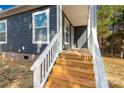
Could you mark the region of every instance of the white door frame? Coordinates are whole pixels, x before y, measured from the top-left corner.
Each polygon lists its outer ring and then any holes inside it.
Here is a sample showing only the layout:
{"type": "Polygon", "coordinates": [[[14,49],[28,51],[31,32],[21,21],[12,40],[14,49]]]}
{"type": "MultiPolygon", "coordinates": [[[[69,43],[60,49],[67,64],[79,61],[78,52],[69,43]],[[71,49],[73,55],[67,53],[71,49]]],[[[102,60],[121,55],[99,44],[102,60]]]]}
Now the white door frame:
{"type": "Polygon", "coordinates": [[[74,48],[74,28],[75,27],[71,26],[71,47],[74,48]]]}
{"type": "MultiPolygon", "coordinates": [[[[66,28],[67,23],[70,27],[70,23],[69,22],[65,17],[64,19],[64,44],[66,45],[70,45],[71,41],[70,43],[70,32],[67,31],[66,28]],[[67,38],[69,39],[67,43],[67,40],[65,39],[67,39],[66,35],[67,33],[69,37],[67,38]]],[[[70,28],[68,29],[72,30],[70,28]]]]}

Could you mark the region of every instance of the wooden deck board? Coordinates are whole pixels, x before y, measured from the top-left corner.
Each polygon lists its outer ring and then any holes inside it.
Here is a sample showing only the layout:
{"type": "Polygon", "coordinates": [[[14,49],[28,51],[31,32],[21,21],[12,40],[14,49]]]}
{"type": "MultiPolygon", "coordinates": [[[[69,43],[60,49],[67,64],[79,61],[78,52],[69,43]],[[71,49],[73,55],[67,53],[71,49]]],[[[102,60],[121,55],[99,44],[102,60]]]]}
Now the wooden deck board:
{"type": "Polygon", "coordinates": [[[60,54],[58,59],[57,59],[55,64],[52,70],[52,72],[51,72],[47,82],[46,83],[44,87],[47,88],[83,88],[81,87],[86,88],[86,87],[90,88],[94,88],[95,86],[95,80],[93,68],[93,65],[91,61],[92,59],[92,57],[88,50],[89,49],[74,49],[72,50],[68,50],[64,51],[61,53],[60,54]]]}
{"type": "Polygon", "coordinates": [[[74,60],[68,59],[64,59],[60,58],[55,62],[60,65],[64,65],[72,67],[86,68],[91,69],[89,68],[93,69],[93,65],[90,60],[88,63],[88,61],[74,60]]]}
{"type": "Polygon", "coordinates": [[[77,77],[76,77],[69,75],[64,75],[60,73],[55,73],[51,75],[50,74],[50,78],[53,78],[66,81],[67,82],[75,83],[79,85],[90,87],[95,87],[95,82],[90,80],[77,77]]]}

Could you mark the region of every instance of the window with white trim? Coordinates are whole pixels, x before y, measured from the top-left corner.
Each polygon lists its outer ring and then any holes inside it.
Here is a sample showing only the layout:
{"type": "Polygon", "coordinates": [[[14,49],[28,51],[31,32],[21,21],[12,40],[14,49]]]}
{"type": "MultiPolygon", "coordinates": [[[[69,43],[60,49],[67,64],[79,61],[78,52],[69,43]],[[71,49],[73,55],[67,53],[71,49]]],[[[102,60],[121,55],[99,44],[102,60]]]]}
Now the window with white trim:
{"type": "Polygon", "coordinates": [[[0,43],[7,43],[7,20],[3,20],[1,21],[0,22],[0,43]]]}
{"type": "Polygon", "coordinates": [[[65,44],[69,44],[70,42],[70,25],[69,21],[65,18],[65,44]]]}
{"type": "Polygon", "coordinates": [[[36,44],[45,44],[49,43],[49,9],[41,11],[40,11],[33,13],[33,43],[36,44]]]}

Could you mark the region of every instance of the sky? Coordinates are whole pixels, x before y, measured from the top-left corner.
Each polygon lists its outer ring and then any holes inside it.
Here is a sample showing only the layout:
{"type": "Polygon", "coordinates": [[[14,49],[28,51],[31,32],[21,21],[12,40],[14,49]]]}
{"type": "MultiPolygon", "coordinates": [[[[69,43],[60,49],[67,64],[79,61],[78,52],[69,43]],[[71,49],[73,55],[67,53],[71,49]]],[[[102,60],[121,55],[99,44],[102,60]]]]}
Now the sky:
{"type": "Polygon", "coordinates": [[[14,7],[14,5],[0,5],[0,10],[4,10],[14,7]]]}

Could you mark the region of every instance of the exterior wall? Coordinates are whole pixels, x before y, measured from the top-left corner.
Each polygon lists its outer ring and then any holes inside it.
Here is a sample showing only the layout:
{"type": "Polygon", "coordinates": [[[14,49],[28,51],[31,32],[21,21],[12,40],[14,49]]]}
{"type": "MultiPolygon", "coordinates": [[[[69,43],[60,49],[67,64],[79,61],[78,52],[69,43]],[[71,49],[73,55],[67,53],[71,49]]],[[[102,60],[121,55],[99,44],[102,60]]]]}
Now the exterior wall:
{"type": "Polygon", "coordinates": [[[38,55],[30,54],[14,53],[12,52],[4,52],[0,53],[0,58],[6,60],[20,62],[35,62],[35,61],[38,57],[38,55]]]}
{"type": "Polygon", "coordinates": [[[77,26],[79,27],[74,27],[74,42],[75,48],[87,48],[88,47],[88,43],[86,42],[87,40],[87,26],[77,26]]]}
{"type": "Polygon", "coordinates": [[[0,51],[5,52],[19,53],[30,54],[37,54],[35,55],[41,54],[41,53],[47,45],[45,44],[40,45],[34,44],[32,44],[32,13],[37,11],[41,11],[45,9],[50,8],[50,16],[49,20],[50,26],[50,32],[49,30],[50,37],[50,41],[55,34],[57,30],[57,25],[56,27],[57,21],[57,9],[55,5],[52,6],[46,6],[32,10],[18,14],[14,15],[4,18],[0,19],[1,20],[7,19],[7,44],[0,44],[0,51]],[[40,53],[37,53],[37,49],[39,48],[40,49],[40,53]],[[20,49],[20,53],[19,51],[20,49]]]}
{"type": "Polygon", "coordinates": [[[88,43],[86,42],[87,38],[87,26],[77,26],[75,27],[72,25],[70,21],[67,17],[63,11],[63,49],[66,49],[71,48],[71,30],[70,33],[70,45],[69,46],[65,45],[64,44],[64,20],[65,18],[69,21],[70,25],[70,26],[74,27],[74,46],[76,48],[87,48],[88,47],[88,43]]]}

